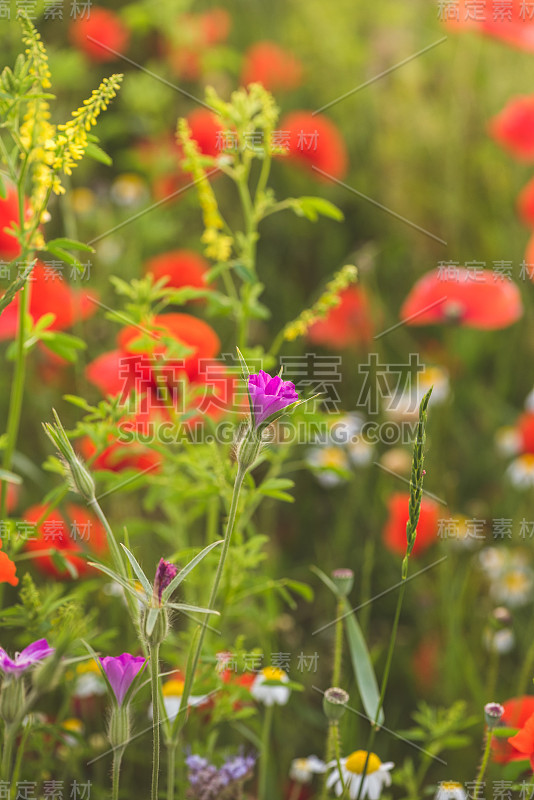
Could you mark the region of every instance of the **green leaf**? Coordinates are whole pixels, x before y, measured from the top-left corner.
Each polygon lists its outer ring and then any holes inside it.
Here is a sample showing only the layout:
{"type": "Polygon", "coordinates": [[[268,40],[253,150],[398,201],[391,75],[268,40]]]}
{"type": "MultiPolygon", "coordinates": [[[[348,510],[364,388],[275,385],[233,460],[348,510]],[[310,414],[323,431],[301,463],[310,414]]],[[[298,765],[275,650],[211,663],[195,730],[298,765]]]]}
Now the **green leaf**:
{"type": "Polygon", "coordinates": [[[366,713],[370,720],[375,721],[382,725],[384,721],[383,708],[376,717],[380,697],[377,683],[372,664],[365,641],[354,612],[352,612],[349,602],[345,597],[344,603],[346,614],[344,620],[353,668],[361,699],[366,713]]]}
{"type": "Polygon", "coordinates": [[[220,616],[220,612],[202,607],[195,606],[186,604],[174,603],[166,603],[165,605],[179,611],[196,612],[198,613],[209,614],[220,616]]]}
{"type": "Polygon", "coordinates": [[[89,565],[105,574],[120,585],[137,599],[142,600],[139,592],[119,575],[105,565],[98,562],[88,562],[89,565]]]}
{"type": "Polygon", "coordinates": [[[132,567],[148,597],[152,596],[153,588],[148,579],[133,554],[121,542],[121,547],[125,552],[130,563],[132,567]]]}
{"type": "Polygon", "coordinates": [[[305,217],[313,222],[317,221],[319,215],[339,221],[344,219],[343,213],[339,208],[329,201],[320,197],[305,196],[298,198],[290,198],[293,209],[297,215],[305,217]]]}
{"type": "Polygon", "coordinates": [[[86,348],[86,343],[78,337],[63,332],[53,331],[46,331],[40,337],[41,341],[51,350],[56,354],[70,362],[75,362],[77,358],[77,352],[86,348]]]}
{"type": "Polygon", "coordinates": [[[93,142],[89,142],[86,147],[85,154],[90,158],[106,165],[111,166],[113,162],[110,156],[101,148],[93,142]]]}
{"type": "Polygon", "coordinates": [[[493,736],[497,738],[508,738],[515,735],[519,729],[512,727],[499,727],[494,729],[493,736]]]}
{"type": "Polygon", "coordinates": [[[2,174],[0,172],[0,197],[1,199],[5,199],[7,194],[7,188],[2,174]]]}
{"type": "Polygon", "coordinates": [[[58,237],[47,242],[47,249],[50,249],[50,246],[57,247],[64,250],[65,248],[83,251],[84,252],[94,253],[96,251],[91,246],[73,239],[62,237],[58,237]]]}
{"type": "Polygon", "coordinates": [[[23,481],[21,477],[10,471],[5,469],[0,469],[0,480],[10,483],[14,484],[21,485],[23,481]]]}
{"type": "Polygon", "coordinates": [[[51,243],[48,243],[47,247],[47,251],[58,257],[58,258],[76,268],[80,274],[84,274],[85,268],[83,264],[71,254],[62,248],[58,246],[51,246],[51,243]]]}
{"type": "Polygon", "coordinates": [[[233,268],[237,275],[245,282],[251,284],[255,284],[257,280],[255,275],[250,268],[241,262],[238,261],[233,263],[233,268]]]}

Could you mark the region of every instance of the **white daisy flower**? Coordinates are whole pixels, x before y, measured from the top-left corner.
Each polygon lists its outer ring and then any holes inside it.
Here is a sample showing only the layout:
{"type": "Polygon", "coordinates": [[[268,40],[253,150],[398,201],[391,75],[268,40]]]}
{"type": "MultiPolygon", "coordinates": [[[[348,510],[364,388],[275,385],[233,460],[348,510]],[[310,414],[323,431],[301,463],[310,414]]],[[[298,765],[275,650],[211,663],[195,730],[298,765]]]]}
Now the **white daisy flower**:
{"type": "Polygon", "coordinates": [[[488,628],[484,633],[484,643],[486,647],[490,652],[494,652],[503,655],[512,651],[515,645],[515,635],[512,629],[508,628],[504,628],[496,631],[488,628]]]}
{"type": "Polygon", "coordinates": [[[357,438],[354,442],[350,443],[347,448],[351,462],[355,466],[367,466],[371,461],[373,457],[373,445],[361,438],[357,438]]]}
{"type": "Polygon", "coordinates": [[[440,404],[446,401],[450,393],[449,374],[447,370],[441,367],[425,366],[423,371],[413,378],[413,385],[403,391],[388,395],[384,399],[385,403],[384,410],[391,418],[409,420],[418,418],[420,404],[425,394],[433,387],[431,403],[440,404]]]}
{"type": "Polygon", "coordinates": [[[335,421],[332,425],[329,431],[329,439],[332,444],[337,445],[348,445],[356,440],[361,432],[366,419],[359,413],[354,412],[345,415],[335,421]]]}
{"type": "MultiPolygon", "coordinates": [[[[172,679],[165,682],[162,687],[164,709],[168,719],[171,723],[176,717],[180,710],[184,686],[184,681],[177,679],[172,679]]],[[[208,696],[204,695],[198,696],[190,695],[187,703],[188,707],[200,706],[208,700],[208,696]]],[[[148,709],[148,714],[150,720],[153,716],[153,706],[151,702],[148,709]]]]}
{"type": "Polygon", "coordinates": [[[490,592],[493,598],[498,602],[511,607],[519,607],[525,605],[531,600],[534,587],[534,574],[530,568],[524,565],[517,565],[511,564],[491,583],[490,592]]]}
{"type": "Polygon", "coordinates": [[[490,579],[495,579],[499,577],[503,571],[505,567],[507,559],[507,554],[504,548],[491,547],[487,547],[482,549],[478,556],[479,562],[482,569],[486,576],[490,579]]]}
{"type": "MultiPolygon", "coordinates": [[[[360,786],[367,756],[367,751],[359,750],[354,752],[346,758],[340,760],[341,774],[337,761],[332,761],[326,766],[333,769],[327,779],[326,785],[328,789],[333,788],[336,796],[340,797],[343,793],[343,783],[347,789],[350,800],[356,800],[360,791],[360,786]]],[[[395,766],[393,762],[382,763],[376,754],[370,752],[368,760],[366,773],[364,778],[360,796],[360,800],[378,800],[383,788],[391,785],[391,776],[389,771],[395,766]]]]}
{"type": "Polygon", "coordinates": [[[313,470],[315,476],[320,485],[326,488],[331,488],[339,485],[345,482],[349,475],[346,476],[342,473],[348,473],[350,466],[346,453],[342,447],[335,445],[321,445],[310,449],[306,457],[306,461],[313,470]]]}
{"type": "Polygon", "coordinates": [[[272,667],[266,667],[259,672],[251,686],[250,692],[255,699],[267,706],[278,705],[284,705],[288,702],[290,694],[290,688],[280,684],[289,683],[289,677],[283,670],[272,667]],[[266,682],[277,681],[279,684],[265,685],[266,682]]]}
{"type": "Polygon", "coordinates": [[[461,783],[450,781],[445,781],[440,783],[437,792],[435,796],[435,800],[466,800],[466,793],[461,783]]]}
{"type": "Polygon", "coordinates": [[[517,455],[521,449],[521,437],[516,427],[510,426],[500,427],[496,432],[495,437],[497,450],[500,455],[507,457],[517,455]]]}
{"type": "Polygon", "coordinates": [[[513,460],[506,470],[506,474],[512,485],[519,489],[526,489],[534,486],[534,454],[530,453],[526,453],[513,460]]]}
{"type": "Polygon", "coordinates": [[[326,764],[314,755],[304,758],[294,759],[291,764],[289,774],[290,778],[297,783],[306,784],[311,782],[314,774],[320,774],[326,772],[326,764]]]}

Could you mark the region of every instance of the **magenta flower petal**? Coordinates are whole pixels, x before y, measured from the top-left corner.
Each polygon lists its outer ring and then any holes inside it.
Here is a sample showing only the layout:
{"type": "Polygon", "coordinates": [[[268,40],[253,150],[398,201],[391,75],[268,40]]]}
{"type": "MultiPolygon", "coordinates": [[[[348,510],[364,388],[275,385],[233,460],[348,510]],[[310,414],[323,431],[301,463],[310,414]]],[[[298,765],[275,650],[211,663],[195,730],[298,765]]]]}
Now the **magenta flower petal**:
{"type": "Polygon", "coordinates": [[[3,648],[0,648],[0,670],[7,674],[16,674],[24,672],[27,669],[43,660],[54,652],[54,648],[49,646],[47,640],[43,638],[29,645],[12,659],[3,648]]]}
{"type": "Polygon", "coordinates": [[[154,593],[157,598],[161,606],[162,595],[163,591],[171,582],[176,575],[178,571],[177,567],[173,564],[161,558],[156,571],[154,586],[154,593]]]}
{"type": "Polygon", "coordinates": [[[144,657],[136,657],[124,652],[123,654],[117,657],[107,657],[100,659],[102,666],[119,704],[121,705],[133,681],[143,666],[146,660],[144,657]]]}
{"type": "Polygon", "coordinates": [[[293,383],[289,381],[285,381],[279,376],[272,377],[261,369],[258,374],[249,376],[248,388],[254,414],[255,426],[257,427],[264,422],[272,415],[298,400],[298,394],[293,383]]]}

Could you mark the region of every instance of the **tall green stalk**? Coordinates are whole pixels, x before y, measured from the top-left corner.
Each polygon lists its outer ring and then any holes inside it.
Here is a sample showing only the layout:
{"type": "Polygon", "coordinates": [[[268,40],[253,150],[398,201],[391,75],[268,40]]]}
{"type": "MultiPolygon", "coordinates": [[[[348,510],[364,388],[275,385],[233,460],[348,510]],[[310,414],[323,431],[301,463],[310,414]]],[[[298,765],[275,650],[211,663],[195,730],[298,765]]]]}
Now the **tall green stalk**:
{"type": "Polygon", "coordinates": [[[263,724],[262,735],[261,755],[259,765],[258,790],[258,800],[268,800],[267,794],[268,782],[268,768],[270,745],[270,741],[272,728],[274,705],[266,705],[263,724]]]}
{"type": "Polygon", "coordinates": [[[151,800],[158,800],[159,763],[160,749],[160,732],[159,728],[160,724],[159,705],[159,645],[151,645],[149,653],[153,717],[153,760],[152,771],[151,800]]]}

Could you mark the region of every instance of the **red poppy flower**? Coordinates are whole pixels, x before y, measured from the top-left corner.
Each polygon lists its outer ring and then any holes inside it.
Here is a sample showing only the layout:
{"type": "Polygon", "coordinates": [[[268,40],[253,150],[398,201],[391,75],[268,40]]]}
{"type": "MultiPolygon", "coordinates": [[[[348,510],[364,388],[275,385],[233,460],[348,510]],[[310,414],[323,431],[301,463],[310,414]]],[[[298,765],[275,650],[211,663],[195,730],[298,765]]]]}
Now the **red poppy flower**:
{"type": "MultiPolygon", "coordinates": [[[[345,143],[341,134],[333,122],[324,116],[319,115],[313,116],[311,111],[296,111],[286,115],[280,122],[279,128],[287,137],[288,157],[311,169],[315,168],[337,179],[343,178],[346,174],[348,163],[348,157],[345,143]]],[[[316,177],[325,179],[319,172],[315,172],[316,177]]]]}
{"type": "MultiPolygon", "coordinates": [[[[93,570],[87,565],[87,559],[81,556],[85,553],[102,557],[107,551],[107,542],[105,530],[97,518],[84,508],[69,502],[65,507],[67,516],[62,515],[57,509],[51,510],[44,518],[35,532],[35,538],[29,538],[25,545],[25,549],[36,554],[40,551],[53,549],[58,550],[61,554],[75,569],[79,575],[84,575],[93,570]]],[[[72,576],[67,569],[61,570],[50,555],[35,555],[34,562],[43,573],[58,578],[65,579],[72,576]]],[[[34,523],[45,513],[46,507],[39,504],[27,510],[23,516],[26,521],[34,523]]]]}
{"type": "Polygon", "coordinates": [[[218,336],[206,322],[189,314],[169,313],[155,317],[146,330],[152,332],[153,338],[135,326],[122,329],[118,337],[119,349],[101,355],[87,366],[87,377],[103,394],[120,395],[123,403],[134,388],[141,402],[136,414],[144,415],[159,409],[165,417],[166,402],[162,394],[162,382],[166,387],[169,397],[178,411],[187,411],[189,424],[198,418],[192,416],[193,409],[213,417],[234,406],[235,379],[228,375],[222,364],[214,361],[220,346],[218,336]],[[192,352],[182,358],[167,358],[168,347],[160,340],[164,337],[191,348],[192,352]],[[181,408],[181,391],[184,376],[195,386],[194,408],[181,408]]]}
{"type": "Polygon", "coordinates": [[[16,565],[4,551],[0,551],[0,583],[8,583],[13,586],[18,585],[19,580],[16,576],[16,565]]]}
{"type": "Polygon", "coordinates": [[[117,14],[106,8],[91,6],[87,16],[81,16],[74,20],[70,28],[70,37],[73,44],[86,54],[92,61],[99,62],[114,61],[117,57],[112,51],[122,54],[128,46],[130,34],[128,29],[117,14]]]}
{"type": "Polygon", "coordinates": [[[225,41],[228,36],[231,25],[231,17],[224,8],[214,8],[201,14],[188,13],[181,15],[178,21],[178,40],[170,40],[164,43],[164,52],[174,72],[182,78],[189,80],[198,80],[203,74],[203,57],[210,47],[225,41]]]}
{"type": "Polygon", "coordinates": [[[349,287],[341,293],[339,305],[332,309],[324,319],[320,319],[311,326],[307,335],[309,341],[337,349],[357,346],[362,343],[371,341],[373,330],[368,298],[364,290],[360,287],[349,287]]]}
{"type": "Polygon", "coordinates": [[[267,90],[275,92],[281,90],[287,90],[296,88],[300,85],[302,77],[302,64],[293,54],[285,50],[274,42],[265,41],[255,43],[247,50],[242,70],[241,83],[245,86],[256,82],[261,83],[267,90]]]}
{"type": "MultiPolygon", "coordinates": [[[[522,728],[534,713],[534,696],[525,695],[520,697],[510,699],[502,704],[505,710],[502,719],[502,723],[509,727],[514,727],[522,728]]],[[[494,762],[503,763],[507,763],[511,761],[524,760],[527,756],[519,748],[515,747],[512,740],[493,739],[492,745],[494,762]]]]}
{"type": "Polygon", "coordinates": [[[446,22],[449,27],[471,29],[500,40],[508,44],[530,52],[534,51],[534,22],[524,10],[525,6],[524,0],[509,0],[506,8],[499,9],[493,0],[479,0],[468,5],[467,0],[460,0],[451,4],[450,18],[446,22]]]}
{"type": "Polygon", "coordinates": [[[508,743],[524,756],[529,758],[533,771],[534,769],[534,712],[527,720],[518,733],[508,739],[508,743]]]}
{"type": "MultiPolygon", "coordinates": [[[[90,299],[92,295],[85,291],[72,289],[63,279],[60,273],[38,261],[33,270],[30,280],[31,286],[30,293],[30,314],[35,322],[49,312],[55,314],[55,319],[49,327],[53,330],[63,330],[72,326],[76,320],[87,318],[95,312],[96,306],[90,299]]],[[[0,340],[10,339],[16,336],[18,320],[19,296],[17,295],[0,316],[0,340]]]]}
{"type": "Polygon", "coordinates": [[[231,26],[231,19],[230,15],[226,9],[219,7],[215,7],[199,15],[200,23],[205,45],[214,45],[223,42],[227,39],[231,26]]]}
{"type": "Polygon", "coordinates": [[[452,322],[468,327],[487,330],[507,327],[519,319],[524,311],[518,287],[510,280],[501,278],[489,270],[476,271],[452,266],[445,270],[439,269],[429,272],[417,281],[401,308],[400,316],[408,325],[425,325],[452,322]]]}
{"type": "Polygon", "coordinates": [[[188,124],[191,132],[191,138],[196,142],[201,153],[208,156],[217,157],[220,153],[220,134],[224,130],[216,114],[207,109],[199,108],[189,114],[186,118],[188,124]]]}
{"type": "MultiPolygon", "coordinates": [[[[389,516],[383,531],[384,544],[394,553],[404,554],[407,546],[406,531],[406,526],[409,516],[409,493],[396,493],[390,497],[388,504],[389,516]]],[[[421,510],[417,530],[416,541],[412,553],[414,555],[418,555],[436,542],[438,532],[439,508],[438,503],[424,496],[421,503],[421,510]]]]}
{"type": "MultiPolygon", "coordinates": [[[[138,441],[134,440],[130,442],[111,441],[109,446],[99,452],[91,439],[85,437],[79,441],[80,451],[84,458],[91,462],[91,467],[96,470],[104,470],[118,473],[129,469],[141,472],[151,470],[156,472],[161,462],[160,454],[138,441]]],[[[133,422],[137,429],[139,423],[134,420],[133,422]]]]}
{"type": "Polygon", "coordinates": [[[534,179],[531,179],[520,192],[517,202],[518,213],[522,222],[529,227],[534,228],[534,179]]]}
{"type": "Polygon", "coordinates": [[[18,194],[16,189],[10,182],[6,187],[6,197],[0,200],[0,258],[9,261],[19,257],[21,250],[18,240],[11,234],[6,231],[5,228],[11,229],[14,222],[18,226],[20,222],[18,203],[18,194]]]}
{"type": "Polygon", "coordinates": [[[208,262],[200,255],[193,251],[187,250],[174,250],[159,255],[149,259],[146,265],[146,270],[153,274],[155,281],[167,276],[168,280],[165,286],[179,289],[185,287],[206,288],[205,274],[209,268],[208,262]]]}
{"type": "Polygon", "coordinates": [[[504,148],[518,159],[529,162],[534,160],[534,95],[522,95],[511,99],[503,109],[490,121],[489,128],[490,135],[504,148]]]}
{"type": "Polygon", "coordinates": [[[529,412],[527,411],[520,416],[517,425],[520,443],[520,452],[525,453],[534,453],[534,412],[529,412]]]}

